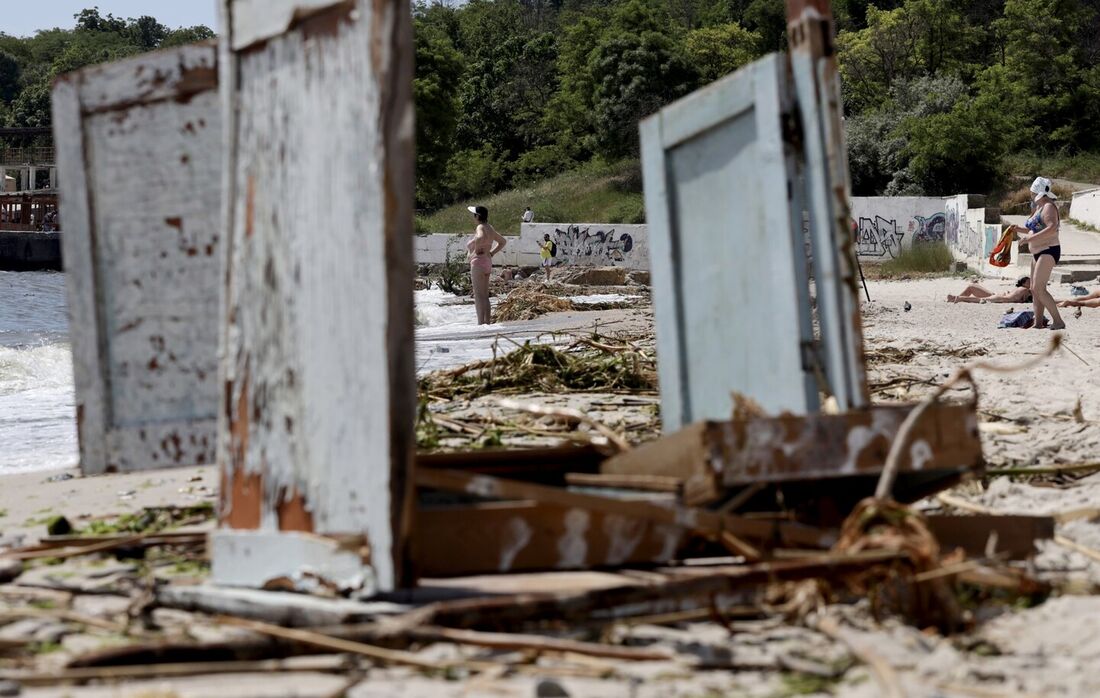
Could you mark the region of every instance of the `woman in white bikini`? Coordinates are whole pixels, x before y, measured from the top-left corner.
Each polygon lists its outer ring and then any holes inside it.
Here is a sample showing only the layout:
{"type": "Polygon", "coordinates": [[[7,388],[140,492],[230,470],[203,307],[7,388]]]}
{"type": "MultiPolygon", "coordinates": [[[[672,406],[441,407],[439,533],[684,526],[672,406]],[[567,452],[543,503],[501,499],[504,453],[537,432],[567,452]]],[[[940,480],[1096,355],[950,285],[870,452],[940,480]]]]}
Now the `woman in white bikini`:
{"type": "Polygon", "coordinates": [[[468,207],[469,212],[473,213],[477,226],[473,238],[467,243],[468,259],[470,264],[472,287],[478,324],[491,324],[491,308],[489,298],[489,280],[492,269],[492,257],[505,247],[507,241],[488,222],[488,209],[481,205],[468,207]]]}

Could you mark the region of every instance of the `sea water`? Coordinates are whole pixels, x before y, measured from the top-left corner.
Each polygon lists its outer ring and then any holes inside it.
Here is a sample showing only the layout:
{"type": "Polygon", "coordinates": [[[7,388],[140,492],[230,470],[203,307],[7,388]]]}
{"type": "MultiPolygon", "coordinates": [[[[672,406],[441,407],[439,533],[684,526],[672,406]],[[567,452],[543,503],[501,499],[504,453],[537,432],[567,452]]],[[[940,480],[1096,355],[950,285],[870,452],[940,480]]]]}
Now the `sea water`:
{"type": "MultiPolygon", "coordinates": [[[[0,272],[0,473],[76,466],[78,460],[73,387],[72,356],[69,343],[64,274],[51,272],[0,272]]],[[[511,351],[524,341],[534,340],[558,343],[569,341],[568,336],[547,335],[553,329],[541,318],[534,321],[477,326],[473,301],[437,289],[415,291],[416,367],[418,375],[475,361],[511,351]]],[[[612,302],[626,299],[618,295],[575,297],[578,302],[612,302]]]]}
{"type": "Polygon", "coordinates": [[[74,466],[77,461],[76,433],[71,354],[68,338],[64,275],[56,272],[0,272],[0,473],[74,466]]]}

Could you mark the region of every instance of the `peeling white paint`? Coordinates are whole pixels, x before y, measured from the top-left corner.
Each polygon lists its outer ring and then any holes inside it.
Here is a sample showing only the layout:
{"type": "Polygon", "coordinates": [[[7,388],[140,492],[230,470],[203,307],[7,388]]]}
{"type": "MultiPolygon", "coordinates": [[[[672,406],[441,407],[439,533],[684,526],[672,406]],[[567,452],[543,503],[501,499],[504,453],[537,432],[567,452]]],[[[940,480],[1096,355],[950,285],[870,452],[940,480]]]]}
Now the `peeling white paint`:
{"type": "Polygon", "coordinates": [[[604,518],[603,529],[609,540],[605,563],[609,565],[618,565],[623,563],[632,555],[644,538],[648,523],[639,519],[626,517],[614,514],[609,514],[604,518]]]}
{"type": "Polygon", "coordinates": [[[218,374],[219,267],[224,240],[219,223],[222,120],[216,82],[217,52],[212,44],[196,44],[77,71],[60,79],[54,91],[55,137],[65,190],[60,203],[66,233],[62,236],[70,304],[76,397],[80,426],[81,466],[87,474],[212,463],[215,457],[218,374]]]}
{"type": "Polygon", "coordinates": [[[921,439],[913,442],[910,447],[910,469],[915,470],[921,470],[933,459],[933,452],[931,447],[926,440],[921,439]]]}
{"type": "Polygon", "coordinates": [[[222,16],[232,19],[221,39],[223,107],[226,116],[227,228],[230,241],[226,266],[221,385],[229,387],[219,425],[219,454],[229,475],[261,475],[263,527],[271,529],[281,497],[300,496],[317,533],[366,535],[380,589],[393,589],[398,572],[394,546],[410,475],[415,395],[412,362],[412,135],[406,124],[411,101],[412,53],[408,4],[359,0],[350,13],[344,3],[300,0],[276,3],[222,0],[222,16]],[[302,10],[334,13],[283,33],[302,10]]]}
{"type": "Polygon", "coordinates": [[[467,493],[476,496],[487,498],[491,498],[497,496],[498,490],[496,483],[492,478],[484,476],[473,476],[470,480],[465,489],[467,493]]]}
{"type": "Polygon", "coordinates": [[[566,531],[558,541],[557,546],[559,557],[557,567],[561,569],[585,568],[588,552],[587,533],[590,523],[590,513],[582,509],[573,508],[566,512],[564,519],[566,531]]]}
{"type": "Polygon", "coordinates": [[[530,543],[534,531],[523,517],[516,516],[510,519],[504,529],[504,534],[501,541],[502,545],[499,568],[499,572],[505,572],[511,569],[517,555],[530,543]]]}
{"type": "Polygon", "coordinates": [[[662,548],[659,554],[653,558],[653,562],[662,562],[666,563],[670,560],[673,560],[685,532],[679,527],[663,524],[654,524],[652,528],[653,535],[660,536],[662,541],[662,548]]]}
{"type": "Polygon", "coordinates": [[[877,433],[873,429],[863,426],[856,426],[849,431],[846,442],[847,448],[847,457],[840,469],[841,473],[848,474],[857,473],[857,464],[859,457],[862,452],[873,440],[877,433]]]}

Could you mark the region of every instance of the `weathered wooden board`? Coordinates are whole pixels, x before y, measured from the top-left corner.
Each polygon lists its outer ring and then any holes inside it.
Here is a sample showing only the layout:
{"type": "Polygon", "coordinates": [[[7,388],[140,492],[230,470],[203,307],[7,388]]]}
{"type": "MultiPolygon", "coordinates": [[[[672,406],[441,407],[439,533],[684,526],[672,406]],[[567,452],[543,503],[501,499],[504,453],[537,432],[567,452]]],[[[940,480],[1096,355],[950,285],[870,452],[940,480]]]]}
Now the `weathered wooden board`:
{"type": "Polygon", "coordinates": [[[54,130],[62,181],[61,216],[65,223],[63,242],[67,277],[81,463],[84,473],[137,470],[214,462],[217,404],[218,271],[222,252],[220,225],[221,114],[217,92],[217,48],[211,42],[154,53],[61,76],[53,91],[54,130]]]}
{"type": "Polygon", "coordinates": [[[214,545],[214,581],[235,579],[237,557],[282,561],[286,576],[299,575],[310,562],[280,546],[280,531],[300,531],[360,540],[364,568],[381,591],[404,583],[416,398],[413,361],[412,277],[413,163],[412,46],[410,4],[396,0],[331,2],[223,0],[220,57],[227,141],[225,145],[227,254],[220,414],[218,440],[222,477],[220,537],[235,537],[234,545],[214,545]]]}
{"type": "Polygon", "coordinates": [[[413,558],[420,574],[429,577],[560,569],[586,569],[634,564],[666,563],[674,559],[681,547],[689,538],[688,532],[680,526],[650,522],[613,513],[555,506],[528,501],[482,503],[464,506],[424,508],[416,512],[412,540],[413,558]]]}
{"type": "Polygon", "coordinates": [[[790,61],[797,101],[804,167],[805,200],[812,243],[816,301],[820,323],[821,363],[829,394],[835,397],[839,408],[845,410],[860,408],[870,404],[864,366],[856,256],[850,221],[850,181],[840,95],[840,81],[833,41],[834,33],[830,3],[822,0],[788,0],[787,7],[791,48],[790,61]]]}
{"type": "Polygon", "coordinates": [[[732,410],[731,391],[750,397],[770,412],[806,413],[818,409],[818,389],[809,350],[813,342],[796,153],[784,136],[791,114],[791,98],[783,59],[773,54],[669,106],[641,123],[642,158],[650,241],[664,429],[672,432],[696,420],[729,418],[732,410]]]}
{"type": "MultiPolygon", "coordinates": [[[[679,478],[691,485],[697,478],[714,482],[713,489],[768,483],[880,474],[900,425],[913,407],[881,405],[836,415],[814,414],[732,420],[699,422],[668,436],[606,460],[600,468],[606,474],[645,474],[679,478]]],[[[910,448],[900,457],[901,472],[962,469],[977,470],[982,466],[981,445],[973,405],[938,405],[927,410],[913,427],[910,448]]]]}

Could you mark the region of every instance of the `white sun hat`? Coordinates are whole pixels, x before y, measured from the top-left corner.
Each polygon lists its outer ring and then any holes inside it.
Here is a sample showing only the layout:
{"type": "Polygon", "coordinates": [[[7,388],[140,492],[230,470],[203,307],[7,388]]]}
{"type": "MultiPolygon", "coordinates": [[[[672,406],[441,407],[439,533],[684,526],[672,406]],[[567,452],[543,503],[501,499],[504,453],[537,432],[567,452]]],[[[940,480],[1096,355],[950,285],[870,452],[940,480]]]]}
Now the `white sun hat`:
{"type": "Polygon", "coordinates": [[[1037,203],[1044,196],[1048,197],[1052,200],[1057,200],[1057,196],[1052,189],[1052,183],[1050,179],[1040,176],[1033,181],[1030,187],[1030,191],[1035,195],[1034,200],[1037,203]]]}

